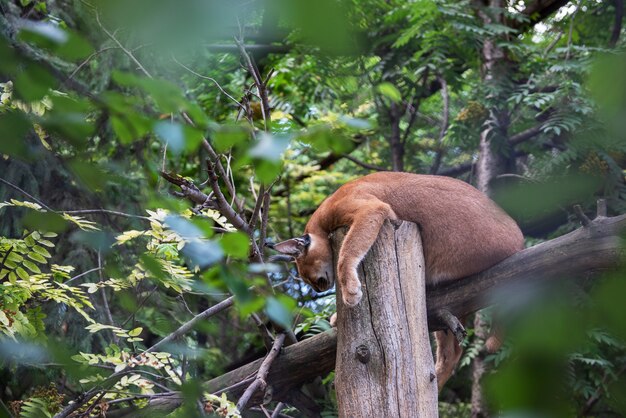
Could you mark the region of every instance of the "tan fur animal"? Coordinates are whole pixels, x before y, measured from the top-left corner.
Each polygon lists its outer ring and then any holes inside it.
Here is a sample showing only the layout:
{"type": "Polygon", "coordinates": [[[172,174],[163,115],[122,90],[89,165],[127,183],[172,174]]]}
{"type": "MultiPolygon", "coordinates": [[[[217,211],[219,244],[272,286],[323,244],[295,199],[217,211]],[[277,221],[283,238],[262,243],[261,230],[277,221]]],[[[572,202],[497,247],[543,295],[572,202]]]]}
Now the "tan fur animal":
{"type": "MultiPolygon", "coordinates": [[[[361,284],[357,274],[357,267],[374,242],[385,219],[410,221],[419,225],[423,243],[427,284],[432,284],[459,279],[484,270],[523,248],[523,236],[517,224],[489,198],[468,184],[448,177],[389,172],[382,172],[365,176],[345,184],[323,202],[307,223],[304,235],[273,245],[274,249],[295,259],[300,277],[317,291],[328,290],[335,282],[329,234],[339,227],[348,226],[349,230],[338,255],[337,280],[342,289],[343,301],[347,306],[355,306],[362,298],[361,284]]],[[[461,355],[461,349],[452,332],[440,331],[435,333],[437,344],[437,376],[440,389],[452,373],[461,355]]]]}

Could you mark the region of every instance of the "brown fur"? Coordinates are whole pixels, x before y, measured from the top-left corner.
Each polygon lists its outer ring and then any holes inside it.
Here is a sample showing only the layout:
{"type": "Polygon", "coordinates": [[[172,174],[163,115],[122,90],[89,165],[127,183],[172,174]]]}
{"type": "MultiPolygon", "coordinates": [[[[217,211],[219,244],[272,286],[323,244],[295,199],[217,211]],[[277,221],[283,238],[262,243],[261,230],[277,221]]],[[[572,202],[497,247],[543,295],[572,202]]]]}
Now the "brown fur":
{"type": "MultiPolygon", "coordinates": [[[[274,249],[294,256],[301,278],[319,291],[332,287],[335,276],[332,266],[332,256],[328,234],[339,227],[348,226],[349,230],[339,253],[337,272],[338,285],[342,287],[343,302],[350,307],[358,304],[362,296],[361,288],[356,269],[374,242],[385,219],[396,219],[413,222],[419,225],[423,242],[427,284],[460,279],[486,269],[523,248],[523,235],[515,222],[485,195],[466,183],[447,177],[389,172],[368,175],[343,185],[320,205],[307,224],[304,237],[277,244],[274,249]]],[[[460,357],[460,348],[451,333],[439,332],[435,336],[438,344],[437,372],[440,387],[448,379],[460,357]]]]}

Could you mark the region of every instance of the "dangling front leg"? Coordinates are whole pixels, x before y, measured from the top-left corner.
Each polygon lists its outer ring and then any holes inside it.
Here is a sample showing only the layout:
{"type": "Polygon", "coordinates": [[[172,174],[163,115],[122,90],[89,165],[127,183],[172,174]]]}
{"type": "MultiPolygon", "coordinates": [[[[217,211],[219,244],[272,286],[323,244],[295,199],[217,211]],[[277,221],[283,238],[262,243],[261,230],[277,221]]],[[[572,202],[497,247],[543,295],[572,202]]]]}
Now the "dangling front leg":
{"type": "Polygon", "coordinates": [[[354,215],[349,231],[344,240],[339,253],[338,264],[338,281],[342,291],[343,302],[348,306],[352,307],[358,304],[362,297],[361,283],[358,278],[357,267],[375,241],[385,219],[398,219],[389,205],[376,199],[372,200],[365,200],[354,215]]]}

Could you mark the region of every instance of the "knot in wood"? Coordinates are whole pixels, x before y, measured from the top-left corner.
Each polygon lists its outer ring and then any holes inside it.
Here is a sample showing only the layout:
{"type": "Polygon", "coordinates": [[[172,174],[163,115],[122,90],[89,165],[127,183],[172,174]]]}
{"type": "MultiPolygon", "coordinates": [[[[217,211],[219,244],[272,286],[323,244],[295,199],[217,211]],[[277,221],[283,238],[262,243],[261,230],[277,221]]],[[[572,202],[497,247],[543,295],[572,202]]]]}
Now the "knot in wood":
{"type": "Polygon", "coordinates": [[[371,356],[369,348],[366,345],[362,344],[356,348],[356,356],[359,361],[364,364],[368,363],[370,359],[371,356]]]}

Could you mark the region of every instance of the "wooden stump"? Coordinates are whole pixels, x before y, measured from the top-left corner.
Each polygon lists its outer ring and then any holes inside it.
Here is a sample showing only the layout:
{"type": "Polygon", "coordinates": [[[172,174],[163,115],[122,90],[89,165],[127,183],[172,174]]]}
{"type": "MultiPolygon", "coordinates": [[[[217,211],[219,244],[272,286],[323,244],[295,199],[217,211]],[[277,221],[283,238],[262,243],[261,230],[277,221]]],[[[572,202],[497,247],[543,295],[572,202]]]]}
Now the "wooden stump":
{"type": "MultiPolygon", "coordinates": [[[[349,308],[341,302],[341,289],[337,286],[338,340],[335,384],[339,406],[339,416],[343,418],[372,417],[386,417],[429,418],[438,416],[438,399],[436,378],[427,324],[423,251],[418,227],[411,223],[386,221],[383,226],[375,243],[359,267],[359,278],[363,286],[363,299],[355,308],[349,308]]],[[[336,259],[346,231],[340,230],[334,233],[332,239],[336,267],[336,259]]]]}

